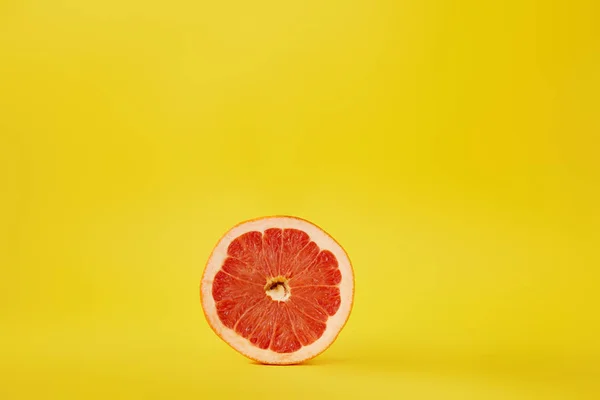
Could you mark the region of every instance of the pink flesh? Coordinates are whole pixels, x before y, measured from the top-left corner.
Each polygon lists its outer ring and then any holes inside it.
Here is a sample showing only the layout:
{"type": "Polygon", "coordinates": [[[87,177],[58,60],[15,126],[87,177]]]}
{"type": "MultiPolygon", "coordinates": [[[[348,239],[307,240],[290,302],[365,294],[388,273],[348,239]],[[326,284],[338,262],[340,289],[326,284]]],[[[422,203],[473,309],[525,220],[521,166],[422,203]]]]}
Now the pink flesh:
{"type": "Polygon", "coordinates": [[[255,231],[245,233],[232,241],[228,248],[228,256],[214,279],[212,293],[220,320],[227,327],[233,329],[259,348],[268,349],[280,353],[288,353],[293,352],[316,341],[325,331],[327,319],[335,314],[339,308],[341,300],[338,286],[341,281],[341,275],[336,258],[330,251],[322,250],[301,230],[271,228],[262,233],[255,231]],[[265,287],[270,280],[279,276],[284,277],[290,288],[290,297],[285,301],[275,301],[265,293],[265,287]]]}

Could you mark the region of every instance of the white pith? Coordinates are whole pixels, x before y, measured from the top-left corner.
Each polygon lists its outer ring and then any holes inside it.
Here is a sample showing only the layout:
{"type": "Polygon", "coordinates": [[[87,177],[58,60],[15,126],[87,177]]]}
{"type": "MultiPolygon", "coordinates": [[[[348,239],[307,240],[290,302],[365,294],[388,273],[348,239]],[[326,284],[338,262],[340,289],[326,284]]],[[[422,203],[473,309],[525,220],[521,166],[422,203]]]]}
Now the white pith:
{"type": "Polygon", "coordinates": [[[243,223],[233,228],[223,236],[213,251],[207,264],[201,283],[201,291],[202,305],[209,323],[218,335],[235,349],[250,358],[266,364],[291,364],[298,363],[316,356],[327,348],[335,339],[347,320],[352,307],[354,284],[353,273],[350,261],[340,245],[321,229],[307,221],[291,217],[268,217],[243,223]],[[327,320],[327,327],[322,336],[312,344],[302,347],[294,353],[278,353],[268,349],[260,349],[233,330],[223,325],[217,314],[216,306],[212,293],[212,286],[215,275],[220,270],[227,255],[228,246],[234,239],[247,232],[252,231],[264,232],[268,228],[293,229],[298,229],[307,233],[312,241],[316,243],[321,250],[329,250],[335,255],[342,278],[339,285],[340,291],[341,303],[337,312],[327,320]]]}
{"type": "MultiPolygon", "coordinates": [[[[289,287],[286,282],[281,282],[273,288],[267,287],[264,292],[271,298],[276,301],[287,301],[290,296],[290,291],[289,287]]],[[[267,286],[273,286],[268,284],[267,284],[267,286]]]]}

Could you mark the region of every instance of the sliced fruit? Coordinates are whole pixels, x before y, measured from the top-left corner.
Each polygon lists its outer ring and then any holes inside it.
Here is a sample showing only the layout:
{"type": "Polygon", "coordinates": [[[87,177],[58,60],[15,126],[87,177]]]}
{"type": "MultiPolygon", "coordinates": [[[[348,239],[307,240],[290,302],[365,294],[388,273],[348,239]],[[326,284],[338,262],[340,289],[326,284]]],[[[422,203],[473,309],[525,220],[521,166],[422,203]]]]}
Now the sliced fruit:
{"type": "Polygon", "coordinates": [[[354,290],[354,275],[349,258],[340,245],[330,236],[314,224],[299,218],[283,216],[261,218],[241,223],[226,233],[216,245],[207,263],[201,283],[201,299],[205,315],[214,332],[237,351],[254,360],[268,364],[296,364],[317,356],[332,344],[347,321],[352,307],[354,290]]]}

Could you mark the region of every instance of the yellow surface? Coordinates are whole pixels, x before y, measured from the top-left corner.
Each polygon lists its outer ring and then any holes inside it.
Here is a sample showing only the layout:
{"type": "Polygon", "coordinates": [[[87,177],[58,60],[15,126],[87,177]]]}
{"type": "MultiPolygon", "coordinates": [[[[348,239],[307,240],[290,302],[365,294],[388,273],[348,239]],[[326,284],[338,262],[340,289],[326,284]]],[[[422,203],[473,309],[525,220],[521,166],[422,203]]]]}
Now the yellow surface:
{"type": "Polygon", "coordinates": [[[321,398],[468,399],[598,399],[600,238],[600,7],[596,0],[424,1],[281,1],[1,0],[0,13],[0,399],[86,399],[321,398]],[[350,321],[333,347],[309,365],[283,368],[253,365],[213,335],[200,310],[198,287],[204,263],[221,233],[243,219],[279,213],[302,216],[322,226],[344,245],[356,266],[356,303],[350,321]]]}

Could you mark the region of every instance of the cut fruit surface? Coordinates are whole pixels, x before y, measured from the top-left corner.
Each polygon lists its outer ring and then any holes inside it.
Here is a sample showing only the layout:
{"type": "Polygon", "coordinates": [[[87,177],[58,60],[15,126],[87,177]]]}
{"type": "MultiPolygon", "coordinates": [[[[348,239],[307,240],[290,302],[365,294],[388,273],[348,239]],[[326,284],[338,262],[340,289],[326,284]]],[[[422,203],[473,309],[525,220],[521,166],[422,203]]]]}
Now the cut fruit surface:
{"type": "Polygon", "coordinates": [[[293,217],[267,217],[239,224],[226,233],[217,244],[207,263],[201,283],[201,300],[205,315],[214,332],[235,349],[251,359],[268,364],[294,364],[315,357],[331,345],[348,319],[353,302],[354,280],[352,268],[348,256],[339,244],[320,228],[307,221],[293,217]]]}

